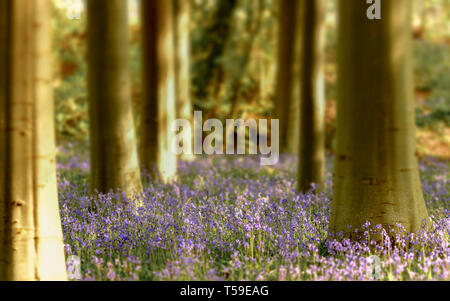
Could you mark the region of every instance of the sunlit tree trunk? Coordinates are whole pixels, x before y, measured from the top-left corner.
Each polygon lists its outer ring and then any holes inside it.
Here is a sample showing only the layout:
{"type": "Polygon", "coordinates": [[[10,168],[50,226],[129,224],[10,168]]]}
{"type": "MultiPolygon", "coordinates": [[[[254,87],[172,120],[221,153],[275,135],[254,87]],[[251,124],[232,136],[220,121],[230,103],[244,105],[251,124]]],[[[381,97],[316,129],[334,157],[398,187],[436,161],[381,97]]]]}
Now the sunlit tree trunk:
{"type": "MultiPolygon", "coordinates": [[[[191,49],[190,44],[190,1],[184,0],[173,0],[174,2],[175,39],[176,71],[176,117],[182,119],[189,120],[192,125],[193,119],[193,108],[191,98],[191,87],[190,64],[191,49]]],[[[183,131],[183,141],[193,143],[192,131],[183,131]]],[[[192,147],[191,146],[190,154],[183,153],[181,157],[185,160],[190,160],[194,159],[192,147]]]]}
{"type": "Polygon", "coordinates": [[[294,1],[278,0],[278,18],[279,22],[278,35],[277,79],[275,97],[275,117],[280,120],[280,150],[282,153],[289,152],[288,145],[291,138],[287,135],[291,132],[289,128],[293,119],[290,111],[293,98],[293,68],[295,57],[295,45],[296,33],[299,33],[296,29],[297,21],[296,23],[298,1],[294,1]]]}
{"type": "Polygon", "coordinates": [[[54,117],[53,113],[51,47],[51,0],[1,0],[0,5],[0,280],[66,280],[65,261],[57,192],[55,154],[54,117]]]}
{"type": "Polygon", "coordinates": [[[411,39],[411,0],[382,1],[382,20],[368,20],[366,16],[367,4],[363,1],[339,1],[339,54],[338,67],[339,71],[337,129],[337,147],[330,231],[349,233],[349,225],[360,230],[365,221],[386,226],[400,224],[408,231],[416,231],[428,217],[420,182],[417,159],[415,152],[415,129],[411,39]]]}
{"type": "Polygon", "coordinates": [[[172,147],[175,134],[172,128],[175,117],[175,67],[173,7],[173,1],[143,0],[142,5],[143,71],[143,99],[140,149],[141,163],[147,171],[152,172],[156,167],[163,182],[169,182],[175,179],[177,167],[177,157],[172,147]]]}
{"type": "Polygon", "coordinates": [[[299,175],[298,180],[299,190],[304,192],[308,191],[313,183],[317,184],[320,189],[324,189],[325,167],[325,150],[324,115],[325,90],[324,67],[325,27],[325,18],[326,0],[309,0],[300,2],[302,6],[300,10],[301,12],[300,20],[301,36],[301,58],[300,79],[301,83],[300,94],[300,124],[299,157],[299,175]]]}
{"type": "Polygon", "coordinates": [[[88,79],[90,122],[91,168],[91,191],[107,192],[112,189],[120,189],[130,196],[141,191],[141,182],[137,151],[136,138],[133,119],[130,89],[128,54],[128,27],[127,0],[87,0],[88,22],[88,79]]]}

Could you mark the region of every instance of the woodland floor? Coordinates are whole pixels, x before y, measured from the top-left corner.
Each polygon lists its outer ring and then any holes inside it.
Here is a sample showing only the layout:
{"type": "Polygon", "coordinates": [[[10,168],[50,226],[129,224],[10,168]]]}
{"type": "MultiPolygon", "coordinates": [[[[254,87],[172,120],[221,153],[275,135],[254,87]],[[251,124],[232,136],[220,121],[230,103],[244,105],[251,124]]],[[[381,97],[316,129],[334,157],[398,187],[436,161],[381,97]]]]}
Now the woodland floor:
{"type": "Polygon", "coordinates": [[[192,163],[180,162],[179,173],[182,180],[172,185],[163,185],[156,180],[146,177],[145,192],[139,197],[143,205],[137,212],[132,205],[135,200],[127,200],[119,193],[88,197],[88,160],[71,146],[60,147],[58,169],[60,202],[66,254],[81,256],[82,280],[356,280],[371,279],[394,280],[450,280],[450,218],[449,163],[430,158],[422,161],[420,167],[424,193],[429,211],[435,224],[432,231],[398,238],[395,244],[386,238],[382,247],[371,244],[370,236],[379,229],[366,224],[366,241],[358,244],[330,238],[327,232],[332,184],[331,180],[332,158],[328,159],[327,190],[323,194],[300,194],[296,192],[295,170],[296,158],[284,157],[282,163],[274,167],[260,167],[258,158],[246,157],[215,157],[201,158],[192,163]],[[380,272],[371,276],[374,269],[374,254],[380,258],[380,272]]]}

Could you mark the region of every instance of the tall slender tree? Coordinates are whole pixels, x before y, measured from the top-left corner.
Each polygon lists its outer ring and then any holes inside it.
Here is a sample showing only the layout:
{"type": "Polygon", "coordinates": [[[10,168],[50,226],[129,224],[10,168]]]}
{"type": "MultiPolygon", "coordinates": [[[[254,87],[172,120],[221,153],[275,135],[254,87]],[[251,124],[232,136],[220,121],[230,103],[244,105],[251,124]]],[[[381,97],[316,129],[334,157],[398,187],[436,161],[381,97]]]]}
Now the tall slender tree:
{"type": "Polygon", "coordinates": [[[300,123],[299,156],[299,172],[298,183],[300,191],[306,191],[310,189],[312,183],[317,184],[319,188],[323,189],[324,185],[325,171],[325,144],[324,121],[325,84],[324,71],[325,24],[326,0],[306,0],[300,2],[301,7],[299,20],[300,24],[301,43],[300,94],[300,123]]]}
{"type": "Polygon", "coordinates": [[[290,125],[292,120],[290,115],[290,111],[293,100],[293,89],[294,79],[293,68],[296,51],[294,42],[298,34],[297,27],[297,6],[299,6],[299,1],[294,1],[278,0],[278,19],[279,23],[278,34],[278,38],[277,75],[275,97],[275,117],[280,120],[280,152],[289,152],[288,143],[293,138],[288,136],[290,125]]]}
{"type": "MultiPolygon", "coordinates": [[[[191,94],[191,85],[190,62],[191,53],[190,26],[190,15],[191,9],[190,0],[174,0],[174,15],[175,27],[174,31],[175,35],[175,51],[176,59],[175,63],[176,67],[176,117],[182,119],[193,121],[193,110],[191,94]]],[[[192,149],[193,141],[192,131],[183,131],[183,141],[191,146],[190,149],[190,154],[183,153],[181,157],[186,160],[191,160],[194,158],[192,149]]]]}
{"type": "Polygon", "coordinates": [[[140,151],[141,163],[147,171],[152,172],[156,167],[163,182],[169,182],[175,179],[177,167],[177,157],[172,145],[175,134],[172,127],[175,119],[175,69],[173,1],[142,0],[142,32],[143,54],[143,106],[141,111],[142,117],[140,143],[140,151]]]}
{"type": "Polygon", "coordinates": [[[126,0],[87,0],[88,24],[88,82],[90,125],[91,165],[91,191],[107,192],[112,189],[120,189],[129,195],[140,192],[142,188],[140,174],[130,92],[128,38],[128,17],[126,0]]]}
{"type": "Polygon", "coordinates": [[[411,9],[412,1],[408,0],[383,1],[381,12],[382,20],[369,20],[366,16],[367,4],[363,1],[339,1],[339,8],[338,111],[337,124],[337,147],[330,231],[349,233],[349,226],[360,229],[366,221],[393,227],[400,223],[407,231],[413,232],[419,229],[423,221],[428,222],[428,215],[424,200],[419,176],[417,158],[415,154],[415,129],[411,40],[411,9]]]}
{"type": "Polygon", "coordinates": [[[286,118],[288,118],[287,125],[286,134],[288,138],[285,144],[286,149],[286,153],[298,155],[299,151],[300,133],[300,102],[301,82],[300,77],[301,73],[302,43],[301,25],[299,27],[302,10],[302,5],[298,4],[296,6],[296,17],[295,34],[292,40],[294,44],[294,55],[292,63],[292,79],[291,90],[288,114],[286,118]]]}
{"type": "Polygon", "coordinates": [[[51,53],[51,0],[2,0],[0,4],[0,280],[66,280],[64,251],[58,203],[56,177],[54,121],[51,78],[52,74],[51,53]]]}

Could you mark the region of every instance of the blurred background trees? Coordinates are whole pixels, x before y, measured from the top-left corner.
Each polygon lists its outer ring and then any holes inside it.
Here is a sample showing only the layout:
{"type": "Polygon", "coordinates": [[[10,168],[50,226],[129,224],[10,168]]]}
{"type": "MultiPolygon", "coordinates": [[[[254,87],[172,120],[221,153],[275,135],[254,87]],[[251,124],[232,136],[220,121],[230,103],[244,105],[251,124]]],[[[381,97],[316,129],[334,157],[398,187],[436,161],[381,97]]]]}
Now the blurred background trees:
{"type": "Polygon", "coordinates": [[[295,38],[300,37],[299,28],[297,25],[300,19],[300,11],[296,1],[286,1],[278,0],[278,33],[277,40],[278,44],[277,55],[277,73],[274,104],[275,104],[274,116],[280,120],[280,150],[283,152],[298,153],[297,146],[299,145],[289,147],[294,139],[293,136],[298,134],[298,132],[291,133],[289,130],[294,127],[299,127],[299,123],[294,125],[290,123],[294,121],[290,114],[293,103],[299,97],[294,97],[295,89],[299,89],[299,85],[295,85],[298,80],[299,83],[299,74],[294,73],[295,64],[299,59],[300,47],[296,47],[298,44],[295,38]]]}
{"type": "Polygon", "coordinates": [[[324,67],[325,61],[325,33],[326,1],[322,0],[315,0],[313,1],[300,1],[300,12],[299,21],[300,35],[299,39],[301,40],[299,53],[301,57],[299,77],[300,82],[299,103],[299,154],[299,174],[298,181],[299,191],[307,192],[315,182],[322,191],[325,187],[325,135],[324,131],[325,93],[325,71],[324,67]]]}
{"type": "Polygon", "coordinates": [[[142,189],[141,182],[140,166],[138,158],[137,144],[131,97],[129,66],[129,50],[128,41],[129,37],[128,22],[128,4],[126,0],[96,0],[87,2],[88,28],[88,53],[87,57],[88,69],[88,89],[89,109],[91,173],[91,192],[97,192],[107,193],[111,190],[120,189],[127,194],[139,193],[142,189]]]}
{"type": "MultiPolygon", "coordinates": [[[[193,122],[193,107],[191,93],[191,41],[191,1],[181,0],[174,0],[174,36],[175,44],[174,44],[176,55],[175,63],[176,83],[176,117],[193,122]]],[[[191,160],[194,158],[192,149],[193,141],[193,134],[189,131],[184,131],[183,141],[191,141],[191,154],[182,153],[182,158],[186,160],[191,160]]]]}
{"type": "MultiPolygon", "coordinates": [[[[232,109],[232,100],[237,89],[231,88],[238,86],[235,117],[251,118],[274,116],[275,108],[278,33],[278,1],[272,0],[253,1],[249,0],[220,1],[200,0],[190,0],[191,18],[190,24],[191,55],[190,59],[191,95],[194,108],[202,110],[205,118],[215,117],[222,119],[229,116],[232,109]]],[[[414,56],[415,92],[417,116],[416,122],[419,127],[417,134],[418,150],[421,155],[448,157],[450,142],[450,91],[449,20],[448,0],[415,0],[414,5],[414,56]]],[[[57,135],[59,141],[88,141],[87,91],[84,79],[87,69],[85,62],[86,40],[86,17],[82,11],[80,20],[69,19],[67,15],[67,0],[55,0],[54,17],[54,51],[58,61],[58,67],[54,74],[57,135]]],[[[326,82],[325,139],[327,151],[334,151],[336,108],[336,4],[337,0],[327,0],[326,26],[325,77],[326,82]]],[[[141,119],[139,110],[142,93],[140,74],[140,25],[138,21],[139,0],[129,0],[130,25],[129,50],[132,100],[137,126],[141,119]]]]}
{"type": "Polygon", "coordinates": [[[142,53],[143,57],[142,76],[143,98],[142,96],[140,135],[140,163],[146,171],[152,173],[155,167],[161,179],[165,183],[173,181],[176,177],[177,169],[177,158],[171,146],[176,133],[172,130],[176,115],[176,98],[184,96],[178,88],[175,69],[179,49],[175,50],[176,25],[175,12],[175,1],[142,1],[142,53]]]}

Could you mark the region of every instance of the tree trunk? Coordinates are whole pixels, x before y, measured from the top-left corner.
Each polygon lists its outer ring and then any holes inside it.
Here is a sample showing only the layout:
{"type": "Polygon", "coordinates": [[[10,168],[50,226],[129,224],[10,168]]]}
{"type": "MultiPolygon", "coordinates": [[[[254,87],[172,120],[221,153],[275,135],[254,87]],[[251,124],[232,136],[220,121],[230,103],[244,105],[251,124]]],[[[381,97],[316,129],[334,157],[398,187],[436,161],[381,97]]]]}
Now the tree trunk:
{"type": "Polygon", "coordinates": [[[338,67],[339,71],[337,129],[337,147],[330,231],[335,233],[341,231],[349,233],[348,225],[359,229],[368,220],[372,225],[395,226],[399,222],[409,233],[419,229],[423,221],[428,221],[428,216],[422,192],[415,149],[415,135],[411,32],[411,1],[407,0],[383,1],[381,21],[368,20],[366,16],[367,4],[362,1],[339,1],[339,54],[338,67]]]}
{"type": "Polygon", "coordinates": [[[278,35],[278,54],[277,61],[278,61],[275,97],[275,115],[280,123],[280,151],[283,153],[288,152],[288,144],[291,137],[288,136],[291,118],[290,113],[291,105],[293,97],[293,68],[295,57],[295,42],[297,30],[296,12],[300,2],[294,1],[278,0],[278,18],[279,22],[278,35]]]}
{"type": "MultiPolygon", "coordinates": [[[[294,55],[292,63],[292,88],[288,114],[287,129],[287,134],[286,153],[293,154],[298,156],[300,144],[300,100],[301,82],[300,78],[301,74],[301,62],[302,48],[301,29],[298,25],[301,21],[297,21],[296,28],[296,32],[292,42],[295,43],[294,47],[294,55]]],[[[302,5],[297,5],[297,9],[296,16],[297,20],[301,19],[301,9],[302,5]]]]}
{"type": "Polygon", "coordinates": [[[300,78],[301,82],[300,95],[300,120],[299,163],[299,181],[298,179],[299,190],[304,192],[308,191],[313,183],[317,184],[320,189],[324,189],[325,167],[325,151],[324,114],[325,90],[324,67],[325,27],[325,18],[326,0],[309,0],[307,1],[301,1],[301,17],[299,18],[301,31],[301,61],[300,78]]]}
{"type": "Polygon", "coordinates": [[[172,146],[175,134],[172,128],[175,117],[175,69],[173,5],[173,1],[143,0],[142,7],[143,59],[143,99],[140,149],[141,163],[148,172],[152,172],[156,166],[163,182],[169,182],[175,179],[177,168],[177,157],[172,146]]]}
{"type": "Polygon", "coordinates": [[[51,79],[52,75],[51,52],[51,0],[1,0],[0,5],[0,280],[66,280],[65,260],[58,202],[56,176],[53,103],[51,79]]]}
{"type": "Polygon", "coordinates": [[[91,192],[99,191],[105,193],[119,188],[129,196],[142,190],[131,101],[128,58],[128,17],[126,0],[88,0],[87,10],[88,14],[88,74],[89,80],[88,87],[89,95],[91,162],[91,192]]]}
{"type": "MultiPolygon", "coordinates": [[[[193,108],[191,98],[191,87],[190,64],[191,51],[190,42],[190,1],[186,0],[174,0],[175,28],[176,76],[176,117],[182,119],[189,120],[192,125],[193,119],[193,108]]],[[[193,140],[192,131],[184,131],[183,141],[190,141],[192,146],[193,140]]],[[[191,154],[182,154],[181,158],[189,161],[194,159],[192,147],[191,148],[191,154]]]]}

